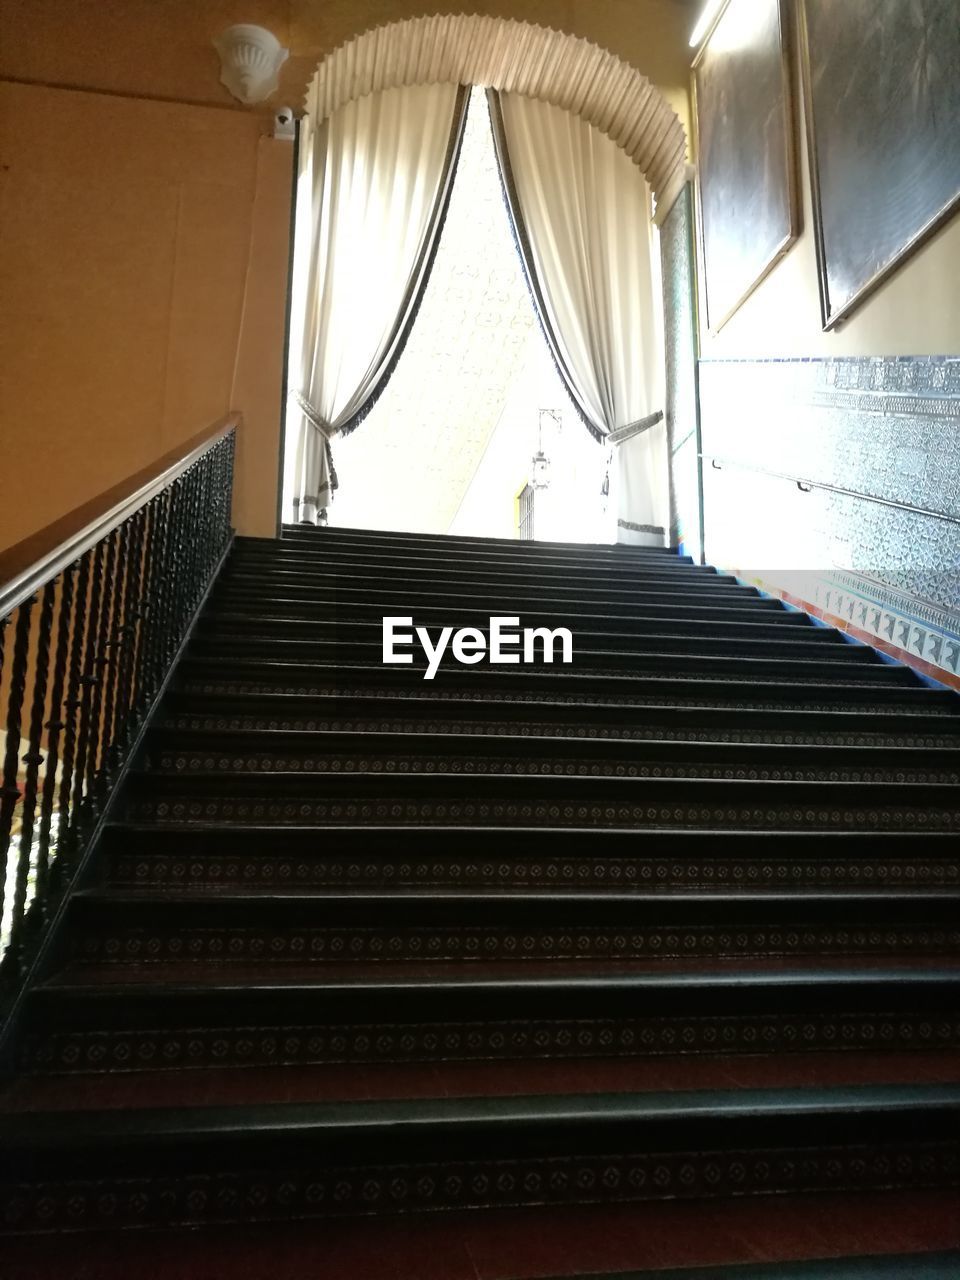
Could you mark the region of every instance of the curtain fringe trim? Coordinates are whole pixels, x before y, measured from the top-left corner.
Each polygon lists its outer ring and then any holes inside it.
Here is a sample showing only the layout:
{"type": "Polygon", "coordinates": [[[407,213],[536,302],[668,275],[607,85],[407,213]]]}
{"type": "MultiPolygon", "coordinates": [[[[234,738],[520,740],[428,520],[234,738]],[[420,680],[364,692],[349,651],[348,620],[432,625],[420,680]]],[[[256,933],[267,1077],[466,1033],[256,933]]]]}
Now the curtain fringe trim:
{"type": "Polygon", "coordinates": [[[643,418],[609,432],[607,439],[610,444],[619,445],[647,431],[664,421],[664,414],[661,409],[643,418]]]}

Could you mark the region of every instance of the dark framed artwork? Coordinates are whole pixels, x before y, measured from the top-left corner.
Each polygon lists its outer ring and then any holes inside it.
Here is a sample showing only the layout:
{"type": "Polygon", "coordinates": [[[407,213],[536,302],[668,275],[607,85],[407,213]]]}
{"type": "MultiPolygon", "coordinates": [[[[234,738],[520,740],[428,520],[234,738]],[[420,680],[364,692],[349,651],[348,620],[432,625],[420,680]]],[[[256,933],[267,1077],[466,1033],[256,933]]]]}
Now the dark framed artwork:
{"type": "Polygon", "coordinates": [[[693,64],[693,91],[698,163],[698,225],[704,276],[704,296],[708,329],[717,332],[793,244],[800,232],[793,104],[789,56],[789,26],[785,20],[785,0],[727,0],[693,64]]]}
{"type": "Polygon", "coordinates": [[[957,0],[800,0],[801,47],[808,144],[823,323],[825,330],[840,322],[956,209],[960,200],[960,8],[957,0]]]}

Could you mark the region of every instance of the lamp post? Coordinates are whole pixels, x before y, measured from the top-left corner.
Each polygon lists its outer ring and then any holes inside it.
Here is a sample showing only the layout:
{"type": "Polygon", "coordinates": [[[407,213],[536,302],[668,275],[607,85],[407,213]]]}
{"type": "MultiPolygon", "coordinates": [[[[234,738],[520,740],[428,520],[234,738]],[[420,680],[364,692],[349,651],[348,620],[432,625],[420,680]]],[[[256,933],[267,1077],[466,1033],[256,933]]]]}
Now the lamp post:
{"type": "Polygon", "coordinates": [[[538,449],[532,460],[532,476],[531,483],[533,488],[539,490],[548,488],[550,483],[550,477],[549,473],[550,461],[543,449],[543,424],[545,416],[555,422],[558,433],[562,426],[562,416],[559,410],[541,409],[538,412],[538,449]]]}

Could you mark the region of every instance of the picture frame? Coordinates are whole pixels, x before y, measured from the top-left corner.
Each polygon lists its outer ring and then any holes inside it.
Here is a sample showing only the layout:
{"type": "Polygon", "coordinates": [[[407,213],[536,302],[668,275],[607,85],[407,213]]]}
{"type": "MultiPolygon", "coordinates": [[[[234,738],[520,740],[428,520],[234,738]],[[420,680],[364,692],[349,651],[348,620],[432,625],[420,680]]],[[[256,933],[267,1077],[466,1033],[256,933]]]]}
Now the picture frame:
{"type": "Polygon", "coordinates": [[[702,281],[702,303],[709,332],[716,334],[782,259],[799,237],[801,226],[795,108],[791,62],[792,36],[788,0],[725,0],[692,65],[692,111],[697,160],[696,189],[697,235],[702,281]]]}
{"type": "Polygon", "coordinates": [[[922,24],[914,19],[910,7],[888,0],[798,0],[799,39],[805,122],[823,330],[840,325],[960,208],[960,29],[955,0],[924,0],[922,24]]]}

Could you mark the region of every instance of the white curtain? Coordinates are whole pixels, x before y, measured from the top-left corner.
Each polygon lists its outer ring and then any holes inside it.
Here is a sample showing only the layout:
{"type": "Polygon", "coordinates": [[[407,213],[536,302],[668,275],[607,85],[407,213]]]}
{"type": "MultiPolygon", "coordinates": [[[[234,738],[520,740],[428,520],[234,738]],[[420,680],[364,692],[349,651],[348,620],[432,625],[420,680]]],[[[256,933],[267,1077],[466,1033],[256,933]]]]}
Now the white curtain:
{"type": "Polygon", "coordinates": [[[383,387],[402,344],[423,288],[441,225],[465,108],[465,95],[456,85],[436,84],[382,91],[347,104],[317,127],[306,117],[301,126],[298,226],[309,230],[299,238],[294,263],[291,397],[287,439],[291,441],[288,491],[293,521],[314,523],[329,504],[336,484],[329,441],[343,428],[351,426],[383,387]]]}
{"type": "Polygon", "coordinates": [[[547,336],[569,391],[587,424],[616,448],[618,540],[659,546],[667,542],[669,520],[668,467],[665,429],[660,411],[663,393],[662,326],[655,301],[650,191],[641,171],[618,146],[594,127],[566,111],[526,96],[489,93],[498,155],[522,253],[547,336]]]}

